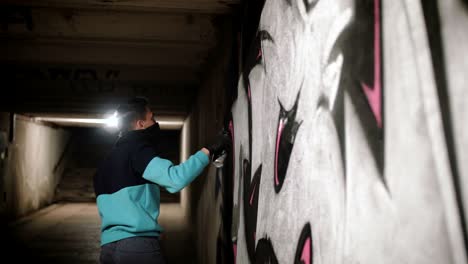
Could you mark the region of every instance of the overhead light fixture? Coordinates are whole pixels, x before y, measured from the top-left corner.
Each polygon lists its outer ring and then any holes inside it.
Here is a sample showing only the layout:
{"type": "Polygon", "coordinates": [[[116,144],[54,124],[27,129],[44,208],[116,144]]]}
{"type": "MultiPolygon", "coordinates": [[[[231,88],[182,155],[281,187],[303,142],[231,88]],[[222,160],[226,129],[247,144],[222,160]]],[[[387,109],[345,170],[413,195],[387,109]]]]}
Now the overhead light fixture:
{"type": "Polygon", "coordinates": [[[34,117],[33,120],[36,121],[48,122],[55,123],[60,125],[69,126],[77,125],[94,126],[103,126],[111,128],[118,128],[118,123],[117,112],[115,112],[107,118],[80,118],[62,117],[44,116],[34,117]]]}
{"type": "Polygon", "coordinates": [[[75,123],[90,124],[95,124],[97,125],[101,124],[106,124],[107,119],[87,118],[76,118],[56,117],[34,117],[33,120],[35,121],[39,121],[57,123],[67,123],[71,124],[75,123]]]}
{"type": "MultiPolygon", "coordinates": [[[[67,126],[78,126],[99,127],[103,127],[111,129],[115,129],[119,126],[119,121],[117,116],[117,112],[115,112],[106,118],[87,118],[65,117],[43,116],[37,116],[32,118],[32,120],[37,121],[47,122],[54,123],[58,125],[67,126]]],[[[156,120],[159,124],[162,129],[176,130],[181,129],[184,123],[184,118],[174,118],[162,117],[156,120]]]]}

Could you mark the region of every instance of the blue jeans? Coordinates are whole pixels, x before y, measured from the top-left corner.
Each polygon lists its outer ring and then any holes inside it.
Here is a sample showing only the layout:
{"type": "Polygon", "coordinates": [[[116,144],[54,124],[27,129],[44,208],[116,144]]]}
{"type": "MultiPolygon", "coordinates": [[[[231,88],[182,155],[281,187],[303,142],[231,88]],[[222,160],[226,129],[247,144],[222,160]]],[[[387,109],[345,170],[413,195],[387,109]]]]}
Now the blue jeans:
{"type": "Polygon", "coordinates": [[[130,237],[101,246],[100,263],[105,264],[112,264],[117,263],[121,264],[130,263],[143,263],[164,264],[166,263],[162,254],[158,237],[130,237]]]}

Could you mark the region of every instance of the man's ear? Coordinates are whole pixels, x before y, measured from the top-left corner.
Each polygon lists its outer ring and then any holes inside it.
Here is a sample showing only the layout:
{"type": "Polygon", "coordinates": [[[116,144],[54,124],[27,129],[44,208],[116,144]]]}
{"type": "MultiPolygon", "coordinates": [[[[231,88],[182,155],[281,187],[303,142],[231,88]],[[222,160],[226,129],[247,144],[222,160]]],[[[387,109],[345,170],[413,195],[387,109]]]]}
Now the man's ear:
{"type": "Polygon", "coordinates": [[[145,121],[143,120],[137,120],[135,123],[136,130],[137,129],[144,129],[144,125],[145,121]]]}

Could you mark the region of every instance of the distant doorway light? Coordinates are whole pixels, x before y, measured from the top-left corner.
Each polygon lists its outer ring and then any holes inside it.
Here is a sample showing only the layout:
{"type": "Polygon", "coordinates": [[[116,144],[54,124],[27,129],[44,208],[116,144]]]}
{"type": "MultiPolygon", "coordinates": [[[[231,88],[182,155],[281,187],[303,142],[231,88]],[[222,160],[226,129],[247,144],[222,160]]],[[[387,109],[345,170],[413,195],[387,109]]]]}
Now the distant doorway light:
{"type": "Polygon", "coordinates": [[[112,128],[118,128],[118,124],[119,124],[117,116],[117,112],[113,112],[115,113],[109,117],[105,119],[104,118],[106,126],[112,128]]]}

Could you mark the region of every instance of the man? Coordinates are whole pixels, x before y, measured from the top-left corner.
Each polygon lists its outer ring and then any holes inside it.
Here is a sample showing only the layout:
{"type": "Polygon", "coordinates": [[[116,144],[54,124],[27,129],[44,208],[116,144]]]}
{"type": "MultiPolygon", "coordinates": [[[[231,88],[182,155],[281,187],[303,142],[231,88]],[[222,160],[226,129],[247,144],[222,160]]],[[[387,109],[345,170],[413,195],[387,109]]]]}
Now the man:
{"type": "Polygon", "coordinates": [[[99,214],[101,218],[101,252],[100,259],[101,263],[165,263],[161,252],[158,238],[162,231],[161,227],[158,223],[160,196],[160,188],[164,188],[172,193],[178,192],[195,179],[212,160],[219,156],[223,149],[228,148],[230,143],[230,136],[226,133],[221,133],[211,146],[203,148],[176,167],[171,161],[158,157],[159,124],[154,120],[154,116],[148,106],[147,100],[143,98],[134,98],[118,108],[120,136],[112,150],[99,167],[94,178],[94,184],[99,214]]]}

